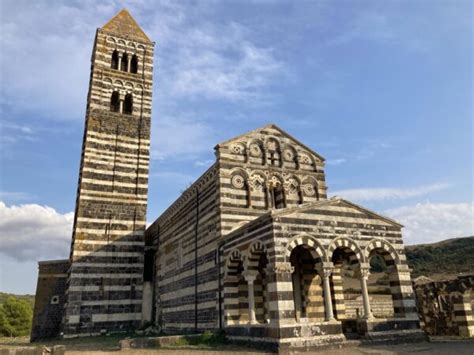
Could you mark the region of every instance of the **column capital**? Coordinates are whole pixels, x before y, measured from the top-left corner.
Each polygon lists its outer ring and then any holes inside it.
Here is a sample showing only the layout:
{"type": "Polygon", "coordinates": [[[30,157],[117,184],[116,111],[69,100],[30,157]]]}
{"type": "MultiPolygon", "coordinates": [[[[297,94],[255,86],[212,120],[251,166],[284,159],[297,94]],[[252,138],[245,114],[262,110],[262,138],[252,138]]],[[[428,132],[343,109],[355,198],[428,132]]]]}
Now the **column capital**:
{"type": "Polygon", "coordinates": [[[361,263],[358,271],[359,271],[362,278],[367,280],[370,274],[370,264],[368,263],[361,263]]]}
{"type": "Polygon", "coordinates": [[[268,265],[266,269],[267,273],[271,274],[272,273],[293,273],[294,271],[294,267],[288,262],[284,262],[286,263],[279,263],[272,265],[268,265]]]}
{"type": "Polygon", "coordinates": [[[256,279],[258,272],[255,270],[247,270],[243,272],[242,275],[245,279],[247,282],[251,282],[253,283],[256,279]]]}

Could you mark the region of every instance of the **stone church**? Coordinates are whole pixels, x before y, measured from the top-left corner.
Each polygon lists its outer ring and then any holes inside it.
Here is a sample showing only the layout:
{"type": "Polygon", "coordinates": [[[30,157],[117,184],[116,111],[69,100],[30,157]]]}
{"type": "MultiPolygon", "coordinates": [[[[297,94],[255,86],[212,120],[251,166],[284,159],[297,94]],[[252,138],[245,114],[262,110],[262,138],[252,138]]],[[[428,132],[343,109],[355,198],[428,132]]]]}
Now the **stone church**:
{"type": "Polygon", "coordinates": [[[223,329],[231,339],[265,342],[278,346],[306,346],[338,342],[351,338],[419,337],[421,332],[399,223],[346,200],[335,197],[328,199],[323,157],[272,123],[221,143],[215,147],[215,162],[160,216],[146,229],[147,189],[148,185],[154,44],[126,10],[122,10],[106,24],[97,30],[91,61],[91,72],[70,256],[68,260],[40,261],[33,326],[31,338],[88,336],[116,332],[128,332],[152,324],[166,334],[189,333],[223,329]],[[376,254],[382,256],[388,268],[392,312],[390,316],[380,317],[375,314],[367,284],[370,258],[376,254]],[[355,314],[349,311],[343,284],[347,269],[352,272],[360,286],[360,306],[355,314]]]}

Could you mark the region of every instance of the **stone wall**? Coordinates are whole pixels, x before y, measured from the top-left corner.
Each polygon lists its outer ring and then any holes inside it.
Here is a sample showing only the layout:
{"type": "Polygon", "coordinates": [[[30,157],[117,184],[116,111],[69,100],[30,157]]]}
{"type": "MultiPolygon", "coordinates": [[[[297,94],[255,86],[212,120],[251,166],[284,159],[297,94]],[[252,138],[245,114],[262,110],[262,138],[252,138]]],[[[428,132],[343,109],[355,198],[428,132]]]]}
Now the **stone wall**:
{"type": "Polygon", "coordinates": [[[415,289],[418,311],[423,329],[430,335],[452,335],[470,337],[474,337],[474,323],[472,309],[472,291],[474,283],[474,275],[468,275],[466,276],[460,276],[455,279],[435,282],[429,282],[422,284],[415,284],[415,289]]]}
{"type": "MultiPolygon", "coordinates": [[[[370,304],[372,312],[375,318],[390,318],[394,316],[394,312],[393,303],[391,295],[376,295],[370,297],[370,304]]],[[[363,306],[362,297],[358,296],[354,298],[350,298],[345,296],[345,313],[347,317],[353,319],[361,317],[363,313],[363,306]]]]}
{"type": "Polygon", "coordinates": [[[70,265],[69,260],[56,260],[54,261],[45,261],[39,262],[39,270],[31,334],[31,341],[35,341],[39,339],[57,337],[60,335],[60,330],[64,307],[67,273],[70,265]]]}
{"type": "Polygon", "coordinates": [[[217,170],[215,164],[190,187],[148,228],[146,233],[147,247],[153,249],[155,254],[154,265],[146,265],[146,275],[150,267],[154,268],[155,291],[154,306],[155,312],[153,316],[156,324],[166,333],[193,332],[218,328],[218,296],[217,251],[220,234],[220,228],[218,207],[219,195],[217,170]]]}

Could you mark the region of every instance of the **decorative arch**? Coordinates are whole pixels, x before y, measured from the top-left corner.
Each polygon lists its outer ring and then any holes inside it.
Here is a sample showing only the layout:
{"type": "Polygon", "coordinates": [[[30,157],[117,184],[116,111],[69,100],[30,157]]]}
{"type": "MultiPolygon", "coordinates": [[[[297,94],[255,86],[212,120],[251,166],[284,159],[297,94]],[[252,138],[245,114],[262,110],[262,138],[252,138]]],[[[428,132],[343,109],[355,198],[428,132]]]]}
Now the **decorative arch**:
{"type": "Polygon", "coordinates": [[[249,200],[252,204],[252,197],[255,196],[260,197],[260,199],[256,199],[253,203],[254,207],[259,208],[267,209],[269,204],[268,200],[268,196],[267,179],[265,174],[261,171],[254,171],[249,174],[248,180],[248,190],[249,200]],[[263,206],[260,204],[262,203],[261,199],[263,196],[263,206]]]}
{"type": "Polygon", "coordinates": [[[370,253],[375,250],[380,249],[384,252],[382,255],[384,258],[386,263],[391,260],[397,265],[401,263],[399,254],[395,249],[388,241],[378,238],[377,238],[370,241],[367,245],[365,249],[365,258],[368,262],[370,255],[370,253]]]}
{"type": "Polygon", "coordinates": [[[293,196],[292,200],[297,202],[295,203],[297,204],[302,204],[303,202],[303,198],[302,187],[300,179],[297,176],[293,175],[289,175],[285,180],[284,185],[287,196],[287,200],[289,200],[293,196]]]}
{"type": "Polygon", "coordinates": [[[316,173],[317,169],[316,162],[313,156],[313,155],[306,151],[301,151],[298,156],[298,161],[299,165],[302,170],[315,171],[316,173]]]}
{"type": "Polygon", "coordinates": [[[250,162],[255,164],[264,165],[265,163],[266,157],[266,153],[265,151],[263,142],[259,139],[255,139],[248,142],[247,153],[248,159],[246,160],[250,162]]]}
{"type": "Polygon", "coordinates": [[[115,80],[114,83],[114,87],[121,88],[122,88],[124,84],[123,83],[121,80],[115,80]]]}
{"type": "Polygon", "coordinates": [[[361,249],[355,241],[350,238],[346,237],[338,237],[332,241],[327,250],[327,261],[331,261],[330,259],[337,248],[348,248],[354,253],[357,258],[358,262],[361,263],[366,261],[364,254],[361,249]]]}
{"type": "Polygon", "coordinates": [[[234,154],[240,156],[245,156],[247,151],[247,150],[246,146],[244,142],[236,142],[232,144],[231,143],[230,149],[232,154],[234,154]]]}
{"type": "Polygon", "coordinates": [[[309,251],[315,260],[320,259],[323,261],[327,260],[327,256],[324,248],[317,239],[313,236],[305,233],[306,234],[299,234],[293,237],[287,244],[285,255],[285,260],[289,263],[291,252],[298,246],[309,246],[309,251]]]}
{"type": "Polygon", "coordinates": [[[319,201],[319,195],[318,184],[317,180],[313,177],[310,176],[303,179],[301,185],[302,194],[309,199],[314,198],[319,201]]]}
{"type": "Polygon", "coordinates": [[[258,267],[258,263],[261,256],[261,255],[266,254],[267,251],[265,245],[260,241],[256,241],[251,244],[247,250],[246,255],[247,255],[246,260],[246,262],[244,268],[246,270],[256,270],[258,267]]]}
{"type": "Polygon", "coordinates": [[[267,138],[265,142],[265,146],[266,158],[267,159],[266,164],[272,166],[277,166],[281,167],[282,166],[281,155],[281,145],[279,140],[275,137],[271,136],[271,137],[267,138]]]}
{"type": "Polygon", "coordinates": [[[241,253],[238,249],[232,249],[227,257],[225,265],[225,276],[236,276],[234,275],[229,275],[229,270],[233,269],[237,269],[239,265],[239,263],[243,262],[243,257],[241,253]]]}
{"type": "Polygon", "coordinates": [[[249,178],[247,172],[240,168],[236,168],[231,171],[230,176],[230,181],[233,188],[239,190],[243,191],[243,196],[241,196],[245,198],[245,207],[250,207],[251,203],[250,194],[249,178]]]}
{"type": "Polygon", "coordinates": [[[282,152],[282,156],[284,164],[297,170],[299,169],[298,160],[298,154],[296,148],[294,147],[290,144],[286,144],[283,149],[282,152]]]}

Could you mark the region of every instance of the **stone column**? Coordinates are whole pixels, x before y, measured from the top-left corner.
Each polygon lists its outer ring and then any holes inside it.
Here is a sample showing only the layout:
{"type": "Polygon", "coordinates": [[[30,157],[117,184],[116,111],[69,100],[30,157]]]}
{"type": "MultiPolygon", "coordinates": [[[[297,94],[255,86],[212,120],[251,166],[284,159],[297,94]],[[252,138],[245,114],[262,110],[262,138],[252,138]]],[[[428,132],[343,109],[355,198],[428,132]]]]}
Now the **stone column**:
{"type": "Polygon", "coordinates": [[[127,68],[127,72],[131,72],[131,63],[132,55],[129,54],[127,57],[128,59],[127,68]]]}
{"type": "Polygon", "coordinates": [[[331,321],[335,319],[334,316],[332,304],[332,298],[330,284],[330,277],[334,268],[332,263],[328,262],[328,263],[324,262],[322,270],[323,278],[323,289],[324,295],[325,309],[326,321],[331,321]]]}
{"type": "Polygon", "coordinates": [[[123,107],[124,99],[122,98],[120,98],[119,103],[119,113],[123,113],[123,107]]]}
{"type": "Polygon", "coordinates": [[[118,65],[117,70],[121,70],[122,54],[123,53],[118,53],[118,65]]]}
{"type": "Polygon", "coordinates": [[[248,284],[248,298],[249,324],[255,324],[257,323],[256,318],[255,303],[254,296],[254,280],[255,282],[257,276],[256,272],[252,272],[248,271],[243,274],[243,275],[248,284]]]}
{"type": "Polygon", "coordinates": [[[367,319],[372,319],[374,318],[371,311],[370,306],[369,295],[368,291],[367,282],[369,275],[369,266],[368,264],[366,265],[362,265],[360,266],[361,288],[363,301],[364,311],[364,318],[367,319]]]}

